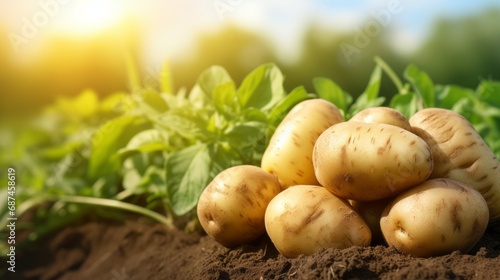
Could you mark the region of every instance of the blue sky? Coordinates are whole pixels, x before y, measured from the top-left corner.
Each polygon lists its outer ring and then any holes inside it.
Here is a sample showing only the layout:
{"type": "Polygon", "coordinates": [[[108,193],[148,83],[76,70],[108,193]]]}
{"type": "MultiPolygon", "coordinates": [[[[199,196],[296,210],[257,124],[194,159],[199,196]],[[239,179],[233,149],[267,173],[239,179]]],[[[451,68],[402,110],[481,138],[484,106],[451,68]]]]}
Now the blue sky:
{"type": "MultiPolygon", "coordinates": [[[[391,15],[390,23],[383,28],[389,28],[396,48],[403,52],[411,52],[424,40],[436,19],[442,17],[453,18],[480,12],[492,7],[500,7],[500,1],[490,0],[468,1],[462,0],[456,1],[406,0],[392,1],[370,0],[335,1],[322,0],[308,1],[275,1],[243,0],[241,7],[235,9],[234,15],[230,15],[232,20],[245,24],[244,19],[246,12],[245,8],[252,5],[259,6],[262,14],[267,15],[254,24],[256,30],[261,30],[265,33],[269,33],[274,40],[287,42],[289,46],[296,46],[297,39],[306,24],[311,21],[315,21],[328,28],[343,30],[363,29],[367,21],[374,18],[374,13],[381,13],[388,8],[391,2],[399,8],[399,12],[391,15]],[[277,13],[281,16],[276,17],[277,13]]],[[[300,50],[292,48],[287,51],[292,55],[300,50]]]]}
{"type": "Polygon", "coordinates": [[[341,9],[355,12],[360,14],[369,15],[371,12],[386,8],[389,2],[399,2],[404,7],[403,16],[397,18],[397,22],[401,23],[417,32],[425,32],[426,30],[436,17],[442,16],[447,17],[454,17],[468,15],[468,14],[480,12],[490,7],[500,7],[500,1],[496,0],[489,0],[467,1],[463,0],[453,1],[448,0],[440,1],[433,1],[425,0],[421,1],[413,0],[387,1],[369,1],[365,0],[339,1],[318,0],[314,3],[321,9],[327,9],[334,15],[337,9],[341,9]]]}

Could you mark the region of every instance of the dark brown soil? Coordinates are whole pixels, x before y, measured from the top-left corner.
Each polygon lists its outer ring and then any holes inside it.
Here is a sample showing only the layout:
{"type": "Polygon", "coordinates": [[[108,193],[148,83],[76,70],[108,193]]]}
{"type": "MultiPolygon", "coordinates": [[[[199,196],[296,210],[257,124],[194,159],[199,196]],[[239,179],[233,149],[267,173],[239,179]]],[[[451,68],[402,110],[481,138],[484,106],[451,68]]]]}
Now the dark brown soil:
{"type": "Polygon", "coordinates": [[[8,279],[108,279],[118,280],[141,279],[340,279],[500,279],[500,227],[490,228],[477,246],[467,254],[456,252],[445,256],[429,258],[417,258],[400,254],[393,249],[383,245],[374,246],[365,248],[355,247],[343,250],[331,249],[323,250],[312,256],[303,256],[293,259],[288,259],[280,255],[266,236],[253,243],[232,250],[224,248],[206,236],[167,230],[163,226],[140,220],[128,220],[122,224],[113,224],[102,222],[92,222],[64,229],[53,236],[34,250],[21,252],[16,263],[16,273],[8,273],[8,279]]]}

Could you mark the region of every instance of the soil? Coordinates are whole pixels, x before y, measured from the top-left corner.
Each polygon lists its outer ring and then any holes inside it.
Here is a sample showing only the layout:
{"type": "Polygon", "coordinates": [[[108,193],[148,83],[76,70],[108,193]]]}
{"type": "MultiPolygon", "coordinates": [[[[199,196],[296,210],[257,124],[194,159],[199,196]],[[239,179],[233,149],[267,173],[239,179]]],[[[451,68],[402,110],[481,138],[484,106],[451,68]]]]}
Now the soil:
{"type": "MultiPolygon", "coordinates": [[[[325,249],[311,256],[303,256],[293,259],[286,258],[279,254],[266,235],[250,244],[233,249],[228,249],[218,244],[209,237],[199,234],[189,234],[175,230],[170,230],[159,224],[154,224],[142,219],[133,219],[122,223],[112,223],[104,221],[96,221],[65,228],[31,249],[20,252],[16,261],[16,272],[6,275],[13,279],[103,279],[110,280],[153,279],[403,279],[500,279],[500,227],[489,228],[479,243],[467,254],[456,252],[441,257],[419,258],[400,254],[393,248],[383,245],[364,247],[354,247],[342,250],[334,249],[325,249]]],[[[2,266],[6,266],[3,259],[2,266]]]]}

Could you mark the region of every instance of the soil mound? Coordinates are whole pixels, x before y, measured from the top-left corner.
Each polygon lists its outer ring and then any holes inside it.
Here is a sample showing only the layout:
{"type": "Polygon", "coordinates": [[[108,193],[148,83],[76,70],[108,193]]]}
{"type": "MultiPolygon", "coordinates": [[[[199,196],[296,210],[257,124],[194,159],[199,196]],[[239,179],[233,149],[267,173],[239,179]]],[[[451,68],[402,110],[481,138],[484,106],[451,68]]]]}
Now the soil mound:
{"type": "Polygon", "coordinates": [[[489,228],[485,235],[472,251],[467,254],[456,252],[444,256],[428,258],[418,258],[404,255],[385,245],[380,245],[363,248],[357,247],[342,250],[332,249],[325,249],[312,256],[303,256],[293,259],[288,259],[280,255],[266,236],[250,244],[233,249],[225,248],[206,236],[169,230],[161,225],[150,223],[141,219],[127,221],[121,224],[102,222],[91,222],[63,229],[32,250],[21,252],[16,262],[16,273],[7,273],[9,279],[42,279],[107,279],[120,280],[143,279],[391,279],[500,279],[500,227],[489,228]]]}

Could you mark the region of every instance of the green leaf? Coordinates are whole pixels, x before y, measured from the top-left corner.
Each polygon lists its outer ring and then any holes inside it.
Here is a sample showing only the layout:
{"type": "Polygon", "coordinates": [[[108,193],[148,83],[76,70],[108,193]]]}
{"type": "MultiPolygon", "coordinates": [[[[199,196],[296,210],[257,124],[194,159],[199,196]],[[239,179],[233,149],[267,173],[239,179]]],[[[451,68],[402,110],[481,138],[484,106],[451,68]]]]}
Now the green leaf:
{"type": "Polygon", "coordinates": [[[241,158],[236,149],[232,147],[227,143],[215,143],[214,145],[210,145],[209,148],[211,156],[212,162],[210,174],[209,176],[211,179],[224,170],[230,167],[242,164],[241,158]]]}
{"type": "Polygon", "coordinates": [[[411,83],[414,90],[422,101],[425,108],[434,107],[435,105],[435,97],[434,86],[432,81],[428,74],[420,70],[414,65],[409,65],[404,72],[404,77],[411,83]]]}
{"type": "Polygon", "coordinates": [[[92,138],[92,152],[90,156],[88,174],[92,178],[97,178],[106,174],[108,174],[117,170],[119,166],[119,161],[116,152],[125,146],[133,136],[143,130],[150,128],[150,123],[146,122],[142,117],[136,116],[123,116],[111,120],[100,127],[94,134],[92,138]]]}
{"type": "Polygon", "coordinates": [[[197,81],[197,84],[200,88],[205,94],[206,96],[211,97],[216,87],[220,85],[233,81],[227,71],[221,66],[212,66],[200,74],[200,75],[197,81]]]}
{"type": "Polygon", "coordinates": [[[157,151],[164,151],[170,148],[163,134],[159,130],[155,129],[149,129],[140,132],[134,136],[128,143],[126,147],[119,150],[118,155],[123,159],[127,157],[136,153],[147,153],[157,151]]]}
{"type": "Polygon", "coordinates": [[[313,79],[313,85],[315,90],[319,97],[328,101],[332,103],[337,106],[340,110],[345,111],[347,108],[347,104],[343,90],[336,83],[330,79],[322,77],[318,77],[313,79]]]}
{"type": "Polygon", "coordinates": [[[264,123],[268,123],[269,120],[267,114],[264,112],[260,110],[253,108],[249,108],[242,110],[240,113],[242,117],[243,121],[252,121],[264,123]]]}
{"type": "Polygon", "coordinates": [[[230,116],[235,113],[238,109],[238,104],[236,98],[236,89],[234,83],[231,81],[219,85],[214,89],[212,97],[212,101],[216,109],[222,114],[230,116]]]}
{"type": "Polygon", "coordinates": [[[161,193],[166,194],[164,172],[163,166],[161,167],[152,164],[150,156],[146,154],[137,154],[130,157],[125,160],[123,166],[123,186],[125,191],[121,193],[117,199],[122,199],[127,196],[134,194],[136,195],[143,194],[156,196],[161,193]]]}
{"type": "Polygon", "coordinates": [[[271,123],[277,125],[285,116],[289,110],[299,103],[307,99],[312,98],[308,94],[306,90],[303,86],[299,86],[294,89],[284,98],[275,106],[273,108],[269,114],[269,118],[271,123]]]}
{"type": "Polygon", "coordinates": [[[143,90],[134,94],[140,106],[143,106],[142,110],[154,110],[154,113],[161,113],[167,111],[169,108],[167,104],[164,99],[163,99],[159,93],[153,90],[143,90]]]}
{"type": "Polygon", "coordinates": [[[48,160],[59,160],[81,147],[83,143],[79,142],[67,142],[69,143],[64,143],[60,145],[56,145],[48,147],[44,149],[43,148],[40,152],[36,153],[41,157],[48,160]]]}
{"type": "Polygon", "coordinates": [[[404,94],[399,93],[393,96],[390,102],[390,107],[395,109],[400,112],[407,118],[409,119],[412,115],[416,113],[418,109],[418,99],[416,95],[412,93],[404,94]]]}
{"type": "Polygon", "coordinates": [[[245,77],[237,92],[238,100],[242,108],[254,107],[265,111],[270,109],[286,95],[283,88],[283,81],[284,79],[282,74],[276,65],[272,64],[265,64],[260,66],[245,77]]]}
{"type": "Polygon", "coordinates": [[[227,130],[225,135],[229,141],[230,145],[239,149],[246,147],[254,147],[258,141],[265,137],[265,133],[267,126],[265,123],[259,122],[251,121],[234,126],[227,130]]]}
{"type": "Polygon", "coordinates": [[[496,81],[484,80],[483,79],[476,90],[476,96],[477,96],[479,100],[483,101],[495,107],[500,108],[500,82],[496,81]]]}
{"type": "Polygon", "coordinates": [[[472,90],[465,88],[453,85],[448,85],[443,88],[437,95],[438,96],[437,105],[441,108],[449,109],[452,110],[455,105],[461,100],[466,99],[470,99],[474,98],[474,93],[472,90]]]}
{"type": "Polygon", "coordinates": [[[96,92],[92,90],[84,90],[76,97],[71,99],[65,98],[61,98],[57,100],[57,108],[65,115],[69,116],[90,117],[96,114],[99,106],[98,104],[99,100],[96,92]]]}
{"type": "Polygon", "coordinates": [[[167,98],[170,100],[169,104],[174,104],[178,107],[186,105],[185,103],[189,102],[189,105],[193,108],[198,109],[205,108],[209,103],[210,97],[203,91],[199,85],[195,85],[186,98],[186,91],[181,91],[177,94],[177,98],[167,98]]]}
{"type": "Polygon", "coordinates": [[[146,168],[145,155],[141,154],[136,154],[126,159],[123,163],[123,179],[122,184],[125,190],[129,191],[131,193],[138,194],[142,192],[139,188],[142,178],[144,172],[146,168]]]}
{"type": "Polygon", "coordinates": [[[188,139],[192,139],[194,140],[202,134],[202,127],[205,127],[200,120],[193,116],[186,116],[181,112],[174,110],[170,110],[160,116],[157,123],[159,125],[167,131],[171,131],[176,133],[188,139]]]}
{"type": "Polygon", "coordinates": [[[108,96],[100,102],[99,107],[99,111],[106,113],[114,113],[114,114],[126,112],[130,109],[135,107],[135,105],[130,94],[122,92],[118,92],[108,96]]]}
{"type": "Polygon", "coordinates": [[[176,152],[171,153],[166,162],[166,183],[168,196],[171,208],[176,215],[182,215],[188,212],[194,208],[200,195],[211,179],[210,177],[212,164],[208,144],[198,144],[186,148],[176,152]]]}
{"type": "MultiPolygon", "coordinates": [[[[385,97],[378,97],[381,82],[381,78],[382,70],[381,66],[377,65],[373,71],[371,75],[370,79],[363,93],[359,95],[353,104],[349,108],[347,114],[345,114],[344,119],[349,120],[353,116],[359,112],[367,108],[381,106],[385,101],[385,97]]],[[[345,96],[349,105],[352,101],[352,97],[346,93],[345,96]]]]}
{"type": "Polygon", "coordinates": [[[373,71],[367,86],[362,94],[366,95],[366,98],[368,101],[375,100],[378,96],[381,82],[382,70],[381,68],[378,64],[373,71]]]}

